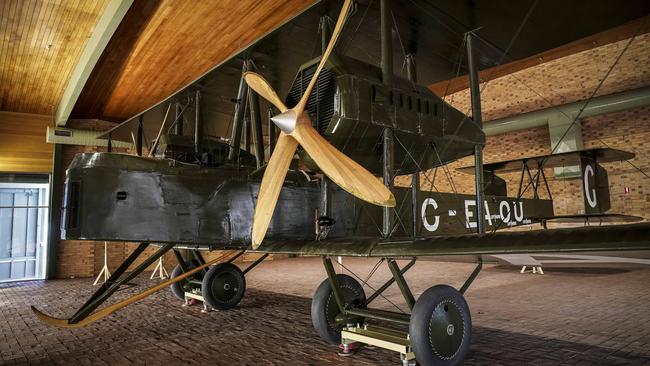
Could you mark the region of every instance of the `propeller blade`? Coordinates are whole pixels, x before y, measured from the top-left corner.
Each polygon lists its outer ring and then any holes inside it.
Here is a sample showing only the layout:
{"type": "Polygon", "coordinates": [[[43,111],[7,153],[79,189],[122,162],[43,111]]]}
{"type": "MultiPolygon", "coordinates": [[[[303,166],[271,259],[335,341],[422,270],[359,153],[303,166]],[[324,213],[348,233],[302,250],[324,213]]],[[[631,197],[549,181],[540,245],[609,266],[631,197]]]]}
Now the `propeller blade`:
{"type": "MultiPolygon", "coordinates": [[[[355,196],[365,201],[378,205],[388,207],[394,207],[396,204],[395,198],[389,189],[378,179],[368,171],[353,160],[334,147],[315,130],[310,123],[299,123],[292,134],[318,166],[328,177],[343,189],[355,196]]],[[[309,118],[304,113],[305,118],[309,118]]]]}
{"type": "Polygon", "coordinates": [[[275,148],[265,171],[260,187],[254,213],[252,233],[252,245],[253,249],[257,249],[263,240],[269,225],[284,182],[285,178],[298,143],[293,137],[284,133],[281,133],[275,148]]]}
{"type": "Polygon", "coordinates": [[[341,32],[343,26],[347,18],[352,3],[351,0],[345,0],[333,32],[328,45],[311,80],[300,101],[297,106],[293,108],[298,116],[300,116],[305,108],[309,96],[314,87],[320,72],[325,64],[331,53],[341,32]]]}
{"type": "Polygon", "coordinates": [[[257,94],[261,96],[265,99],[270,102],[283,113],[288,109],[272,87],[270,85],[262,76],[256,73],[252,72],[245,72],[244,77],[246,82],[257,94]]]}

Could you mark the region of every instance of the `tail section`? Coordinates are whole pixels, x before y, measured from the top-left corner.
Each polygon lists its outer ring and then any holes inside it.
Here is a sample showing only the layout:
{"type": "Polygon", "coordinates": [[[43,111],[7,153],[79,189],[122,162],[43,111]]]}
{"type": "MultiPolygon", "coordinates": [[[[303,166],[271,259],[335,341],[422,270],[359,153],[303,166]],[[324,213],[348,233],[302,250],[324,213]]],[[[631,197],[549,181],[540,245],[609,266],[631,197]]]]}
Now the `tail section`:
{"type": "Polygon", "coordinates": [[[608,175],[606,169],[599,164],[596,159],[586,155],[581,155],[580,163],[583,191],[584,204],[585,214],[603,214],[611,208],[608,175]]]}

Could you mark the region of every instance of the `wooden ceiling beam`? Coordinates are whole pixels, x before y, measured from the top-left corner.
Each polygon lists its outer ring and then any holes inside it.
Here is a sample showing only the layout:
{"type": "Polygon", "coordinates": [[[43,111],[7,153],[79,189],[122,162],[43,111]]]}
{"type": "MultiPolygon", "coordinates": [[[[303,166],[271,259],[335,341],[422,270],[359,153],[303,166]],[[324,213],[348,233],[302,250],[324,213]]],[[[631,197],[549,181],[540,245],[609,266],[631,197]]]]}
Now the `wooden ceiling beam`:
{"type": "MultiPolygon", "coordinates": [[[[613,43],[650,32],[650,16],[646,16],[636,20],[597,34],[592,35],[553,49],[519,60],[480,71],[479,75],[479,79],[481,83],[498,78],[532,67],[554,60],[598,47],[613,43]]],[[[451,79],[438,82],[430,85],[428,88],[441,97],[443,97],[469,88],[469,83],[468,76],[465,75],[451,79]]]]}
{"type": "Polygon", "coordinates": [[[110,0],[99,19],[78,60],[76,65],[73,70],[55,113],[55,119],[56,125],[61,126],[65,125],[75,104],[95,66],[114,33],[132,4],[134,0],[110,0]]]}

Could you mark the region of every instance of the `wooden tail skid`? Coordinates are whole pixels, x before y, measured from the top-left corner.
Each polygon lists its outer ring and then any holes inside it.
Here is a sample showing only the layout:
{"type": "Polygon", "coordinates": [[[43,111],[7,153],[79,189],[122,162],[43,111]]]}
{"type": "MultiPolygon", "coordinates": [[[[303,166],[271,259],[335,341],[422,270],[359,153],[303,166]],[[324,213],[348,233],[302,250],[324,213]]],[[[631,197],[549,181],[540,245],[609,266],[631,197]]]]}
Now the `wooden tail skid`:
{"type": "Polygon", "coordinates": [[[90,315],[75,323],[70,323],[68,319],[63,319],[55,318],[45,314],[33,306],[31,308],[35,315],[43,322],[49,325],[64,328],[78,328],[83,327],[102,319],[111,314],[156,292],[161,290],[194,274],[205,269],[223,259],[224,255],[209,261],[204,264],[173,278],[163,282],[153,287],[131,297],[114,304],[106,307],[90,315]]]}

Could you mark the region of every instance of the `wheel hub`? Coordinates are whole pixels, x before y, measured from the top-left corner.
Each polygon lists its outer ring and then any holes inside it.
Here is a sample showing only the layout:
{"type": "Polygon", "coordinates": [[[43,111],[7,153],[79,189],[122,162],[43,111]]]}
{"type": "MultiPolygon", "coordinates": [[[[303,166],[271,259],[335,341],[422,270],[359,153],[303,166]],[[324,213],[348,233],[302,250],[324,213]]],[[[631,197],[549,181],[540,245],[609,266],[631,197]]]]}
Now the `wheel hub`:
{"type": "Polygon", "coordinates": [[[454,334],[454,326],[453,324],[449,324],[447,327],[447,334],[451,336],[452,335],[454,334]]]}
{"type": "Polygon", "coordinates": [[[237,294],[238,290],[236,283],[237,279],[235,278],[233,274],[227,273],[223,273],[215,278],[212,286],[213,290],[213,295],[218,299],[222,301],[226,302],[233,298],[237,294]]]}
{"type": "Polygon", "coordinates": [[[454,357],[462,345],[464,334],[463,330],[464,322],[463,316],[458,306],[452,301],[447,300],[440,303],[436,306],[432,314],[429,326],[429,337],[434,352],[442,359],[450,359],[454,357]]]}

